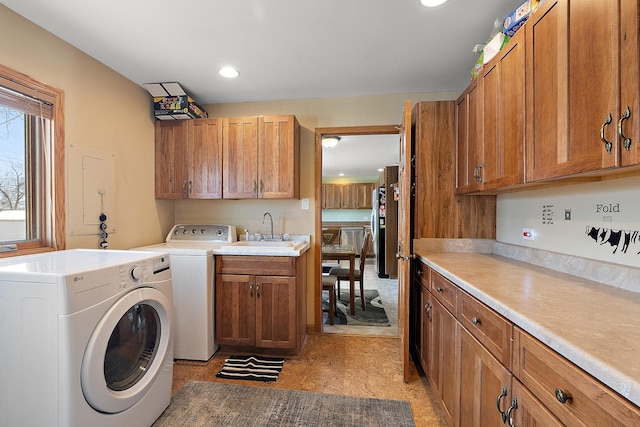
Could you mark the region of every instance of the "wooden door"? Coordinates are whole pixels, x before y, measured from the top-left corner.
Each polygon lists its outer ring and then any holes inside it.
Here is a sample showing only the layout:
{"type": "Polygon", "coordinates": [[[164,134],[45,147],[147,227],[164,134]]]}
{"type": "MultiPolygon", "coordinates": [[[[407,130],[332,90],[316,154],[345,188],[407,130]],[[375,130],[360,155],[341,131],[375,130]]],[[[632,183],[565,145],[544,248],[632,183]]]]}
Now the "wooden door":
{"type": "Polygon", "coordinates": [[[508,404],[501,405],[502,409],[508,406],[507,413],[510,408],[510,425],[521,427],[559,427],[564,425],[536,398],[514,377],[512,387],[512,398],[508,404]]]}
{"type": "Polygon", "coordinates": [[[216,331],[218,342],[223,345],[255,346],[255,328],[256,322],[255,311],[255,285],[253,276],[246,275],[217,274],[216,279],[216,331]]]}
{"type": "Polygon", "coordinates": [[[436,298],[431,298],[431,326],[429,350],[429,371],[431,375],[430,380],[436,394],[440,400],[444,415],[449,426],[454,426],[458,416],[459,408],[460,381],[458,368],[459,356],[457,352],[457,320],[436,298]]]}
{"type": "Polygon", "coordinates": [[[209,119],[189,120],[189,173],[188,198],[215,199],[222,198],[222,119],[209,119]]]}
{"type": "Polygon", "coordinates": [[[256,315],[256,346],[266,348],[296,348],[297,326],[297,309],[296,278],[279,276],[255,276],[256,315]]]}
{"type": "Polygon", "coordinates": [[[483,172],[483,166],[482,113],[482,79],[476,79],[456,101],[456,127],[457,131],[456,140],[456,194],[463,194],[477,191],[482,188],[483,172]]]}
{"type": "Polygon", "coordinates": [[[524,169],[525,103],[525,31],[519,31],[510,41],[507,47],[499,54],[500,56],[489,63],[482,74],[483,116],[483,190],[504,187],[524,182],[524,169]]]}
{"type": "Polygon", "coordinates": [[[155,128],[155,197],[159,199],[181,199],[186,196],[187,174],[187,150],[188,132],[187,121],[156,121],[155,128]]]}
{"type": "Polygon", "coordinates": [[[410,374],[409,321],[410,265],[412,250],[410,219],[411,221],[410,208],[411,198],[410,194],[411,180],[411,160],[412,156],[411,147],[411,100],[406,100],[400,133],[400,152],[398,172],[399,176],[398,183],[400,187],[398,225],[398,284],[399,288],[398,297],[398,320],[404,380],[408,382],[410,374]]]}
{"type": "Polygon", "coordinates": [[[638,2],[631,0],[620,2],[620,65],[621,86],[620,107],[618,113],[621,135],[618,135],[621,146],[621,165],[624,166],[640,164],[640,114],[640,67],[640,12],[638,2]],[[629,112],[628,118],[624,119],[626,110],[629,112]]]}
{"type": "Polygon", "coordinates": [[[272,199],[298,198],[299,192],[299,125],[295,116],[260,116],[258,123],[259,128],[258,171],[258,197],[272,199]]]}
{"type": "Polygon", "coordinates": [[[458,322],[458,354],[460,358],[460,393],[459,398],[460,406],[458,426],[474,426],[478,427],[503,425],[502,417],[496,406],[498,398],[503,392],[505,386],[508,394],[501,398],[502,411],[505,412],[511,399],[510,393],[512,376],[509,370],[505,367],[492,355],[463,327],[458,322]]]}
{"type": "Polygon", "coordinates": [[[242,118],[229,118],[223,119],[223,197],[233,199],[256,198],[258,193],[257,170],[258,148],[258,122],[257,117],[244,117],[242,118]]]}

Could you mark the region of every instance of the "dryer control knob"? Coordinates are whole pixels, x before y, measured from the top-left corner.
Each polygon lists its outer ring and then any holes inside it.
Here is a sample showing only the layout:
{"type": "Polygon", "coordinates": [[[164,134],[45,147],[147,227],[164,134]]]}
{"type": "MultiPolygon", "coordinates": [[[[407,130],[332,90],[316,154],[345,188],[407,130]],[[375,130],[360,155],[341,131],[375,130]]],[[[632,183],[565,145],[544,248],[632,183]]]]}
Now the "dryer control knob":
{"type": "Polygon", "coordinates": [[[133,266],[130,271],[130,275],[133,280],[136,281],[140,281],[143,273],[141,268],[138,266],[133,266]]]}

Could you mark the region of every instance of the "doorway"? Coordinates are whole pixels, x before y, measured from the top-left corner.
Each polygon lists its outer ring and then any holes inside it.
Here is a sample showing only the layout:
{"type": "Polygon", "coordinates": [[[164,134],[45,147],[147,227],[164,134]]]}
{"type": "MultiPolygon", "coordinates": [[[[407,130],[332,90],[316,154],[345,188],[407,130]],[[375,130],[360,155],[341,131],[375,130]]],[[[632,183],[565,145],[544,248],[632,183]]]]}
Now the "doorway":
{"type": "MultiPolygon", "coordinates": [[[[395,125],[378,126],[339,127],[325,128],[317,128],[315,138],[315,182],[316,216],[315,230],[316,240],[315,261],[316,271],[322,272],[322,244],[323,198],[322,186],[323,182],[323,149],[322,142],[324,137],[337,137],[344,138],[344,141],[348,141],[350,137],[360,137],[371,136],[373,141],[380,136],[386,136],[399,135],[399,127],[395,125]]],[[[314,319],[316,333],[323,331],[322,288],[321,276],[318,272],[315,276],[314,297],[314,319]]],[[[365,285],[367,281],[367,277],[374,278],[372,262],[369,261],[365,270],[365,285]]],[[[354,155],[349,158],[350,163],[357,164],[360,156],[354,155]]],[[[370,225],[370,209],[366,218],[360,219],[370,225]]],[[[393,311],[392,315],[397,325],[397,311],[393,311]]],[[[341,287],[349,289],[348,283],[343,282],[341,287]]],[[[394,149],[399,153],[399,137],[398,142],[394,149]]],[[[356,290],[355,295],[359,296],[359,290],[356,290]]],[[[377,170],[373,174],[381,174],[377,170]]],[[[358,262],[356,268],[360,267],[358,262]]],[[[372,147],[376,145],[372,143],[372,147]]],[[[355,333],[351,331],[347,333],[355,333]]]]}

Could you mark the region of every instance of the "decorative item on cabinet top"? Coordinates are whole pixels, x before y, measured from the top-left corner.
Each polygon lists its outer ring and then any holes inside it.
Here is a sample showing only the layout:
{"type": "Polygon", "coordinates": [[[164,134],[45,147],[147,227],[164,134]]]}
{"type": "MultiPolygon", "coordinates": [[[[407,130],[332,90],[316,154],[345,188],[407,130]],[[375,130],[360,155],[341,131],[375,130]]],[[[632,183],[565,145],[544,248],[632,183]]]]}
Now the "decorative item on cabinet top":
{"type": "Polygon", "coordinates": [[[202,118],[207,118],[208,114],[204,109],[191,98],[177,82],[167,82],[163,83],[146,83],[142,85],[153,97],[153,106],[154,116],[159,120],[178,120],[202,118]]]}

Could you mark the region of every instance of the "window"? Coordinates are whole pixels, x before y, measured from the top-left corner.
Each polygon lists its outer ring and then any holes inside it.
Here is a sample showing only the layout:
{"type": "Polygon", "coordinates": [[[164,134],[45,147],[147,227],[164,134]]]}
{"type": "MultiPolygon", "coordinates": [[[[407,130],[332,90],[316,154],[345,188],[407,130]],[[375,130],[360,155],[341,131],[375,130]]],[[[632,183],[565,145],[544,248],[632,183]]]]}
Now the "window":
{"type": "Polygon", "coordinates": [[[64,212],[63,208],[64,192],[63,173],[64,169],[63,114],[63,92],[0,65],[0,256],[6,256],[60,249],[64,249],[64,212]]]}

